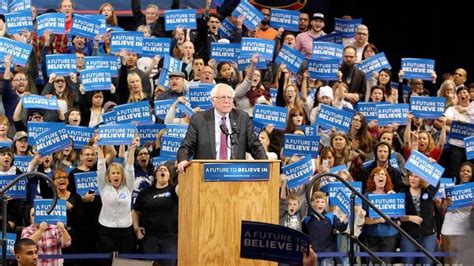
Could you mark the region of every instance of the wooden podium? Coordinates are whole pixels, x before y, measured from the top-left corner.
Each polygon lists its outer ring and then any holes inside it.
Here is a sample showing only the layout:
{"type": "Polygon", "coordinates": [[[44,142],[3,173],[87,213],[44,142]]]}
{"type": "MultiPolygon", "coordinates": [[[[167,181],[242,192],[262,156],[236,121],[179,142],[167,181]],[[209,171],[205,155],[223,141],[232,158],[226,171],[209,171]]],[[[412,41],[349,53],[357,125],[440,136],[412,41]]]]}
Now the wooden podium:
{"type": "Polygon", "coordinates": [[[178,261],[179,265],[276,265],[276,263],[260,260],[240,259],[241,220],[246,220],[278,224],[279,220],[279,180],[280,162],[272,160],[258,160],[254,161],[238,160],[227,161],[205,160],[193,160],[191,164],[180,177],[179,184],[179,208],[178,261]],[[205,182],[203,178],[205,163],[240,163],[265,162],[269,163],[269,180],[261,181],[231,181],[205,182]]]}

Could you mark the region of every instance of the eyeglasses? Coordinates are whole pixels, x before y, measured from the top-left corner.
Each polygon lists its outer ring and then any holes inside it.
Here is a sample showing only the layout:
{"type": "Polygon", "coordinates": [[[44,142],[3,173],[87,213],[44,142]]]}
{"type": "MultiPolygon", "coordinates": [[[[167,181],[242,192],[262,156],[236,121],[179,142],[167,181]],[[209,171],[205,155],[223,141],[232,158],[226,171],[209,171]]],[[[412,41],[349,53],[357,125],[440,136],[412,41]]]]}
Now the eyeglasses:
{"type": "Polygon", "coordinates": [[[379,173],[375,173],[374,176],[382,176],[382,177],[386,176],[385,173],[381,172],[379,173]]]}
{"type": "Polygon", "coordinates": [[[215,96],[214,98],[219,101],[233,101],[234,97],[228,96],[215,96]]]}
{"type": "Polygon", "coordinates": [[[66,81],[63,79],[57,79],[53,82],[56,83],[63,83],[66,81]]]}
{"type": "Polygon", "coordinates": [[[13,81],[18,82],[23,81],[27,81],[27,79],[25,78],[16,78],[18,79],[13,79],[13,81]]]}

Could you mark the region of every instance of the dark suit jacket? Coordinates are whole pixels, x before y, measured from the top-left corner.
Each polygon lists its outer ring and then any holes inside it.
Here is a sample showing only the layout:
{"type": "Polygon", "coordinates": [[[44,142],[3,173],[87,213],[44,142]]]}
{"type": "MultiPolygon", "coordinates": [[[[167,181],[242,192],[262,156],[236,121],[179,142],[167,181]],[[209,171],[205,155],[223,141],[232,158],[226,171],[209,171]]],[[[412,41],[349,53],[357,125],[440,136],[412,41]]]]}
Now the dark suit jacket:
{"type": "MultiPolygon", "coordinates": [[[[140,0],[131,0],[131,7],[134,19],[136,26],[137,27],[141,25],[146,25],[146,22],[145,15],[142,13],[141,8],[140,0]]],[[[169,34],[165,33],[162,24],[163,23],[158,20],[157,21],[151,29],[151,35],[158,37],[166,37],[171,34],[169,34]]],[[[179,1],[173,0],[172,2],[171,9],[178,9],[179,7],[179,1]]]]}
{"type": "Polygon", "coordinates": [[[359,99],[363,99],[365,98],[366,90],[366,77],[365,73],[358,69],[354,66],[353,68],[349,69],[347,69],[341,68],[342,74],[343,72],[342,81],[343,81],[348,85],[350,94],[351,93],[358,93],[359,95],[359,99]],[[352,82],[348,83],[346,81],[349,76],[351,76],[351,81],[352,82]]]}
{"type": "MultiPolygon", "coordinates": [[[[214,108],[206,111],[197,113],[191,117],[186,135],[177,153],[177,158],[178,162],[185,160],[189,160],[192,155],[194,159],[216,159],[215,117],[214,112],[214,108]]],[[[247,113],[237,109],[233,109],[229,114],[231,127],[236,128],[234,137],[238,137],[237,145],[233,145],[233,147],[231,159],[245,159],[245,153],[248,152],[256,159],[267,159],[266,152],[256,136],[254,130],[252,122],[247,113]]]]}

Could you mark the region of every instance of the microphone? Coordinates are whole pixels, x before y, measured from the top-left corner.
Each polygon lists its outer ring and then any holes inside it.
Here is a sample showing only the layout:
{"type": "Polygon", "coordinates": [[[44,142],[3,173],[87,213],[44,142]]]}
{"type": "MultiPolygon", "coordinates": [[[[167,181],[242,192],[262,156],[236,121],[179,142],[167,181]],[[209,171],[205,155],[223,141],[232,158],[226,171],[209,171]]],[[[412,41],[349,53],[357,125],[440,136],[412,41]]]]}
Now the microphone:
{"type": "Polygon", "coordinates": [[[231,135],[230,134],[228,129],[226,125],[224,124],[220,124],[220,126],[219,126],[221,131],[227,136],[231,135]]]}

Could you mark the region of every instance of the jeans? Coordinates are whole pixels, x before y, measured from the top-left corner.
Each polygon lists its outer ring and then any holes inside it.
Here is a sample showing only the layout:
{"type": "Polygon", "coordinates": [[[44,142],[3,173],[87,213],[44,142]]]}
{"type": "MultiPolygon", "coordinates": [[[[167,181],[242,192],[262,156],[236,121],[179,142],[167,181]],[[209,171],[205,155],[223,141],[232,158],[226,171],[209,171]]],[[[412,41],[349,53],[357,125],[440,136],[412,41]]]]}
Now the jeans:
{"type": "MultiPolygon", "coordinates": [[[[366,235],[365,238],[367,247],[373,251],[374,252],[395,252],[397,244],[397,235],[393,236],[384,237],[380,237],[370,236],[366,235]]],[[[392,258],[390,257],[382,257],[381,259],[387,264],[391,264],[392,262],[392,258]]],[[[371,260],[373,264],[374,265],[378,265],[376,262],[371,260]]]]}
{"type": "MultiPolygon", "coordinates": [[[[420,237],[415,239],[417,242],[431,253],[435,251],[436,245],[436,235],[434,232],[433,234],[426,236],[420,237]]],[[[402,235],[401,238],[400,247],[402,252],[418,252],[418,250],[414,244],[409,241],[406,237],[402,235]]],[[[416,261],[417,258],[413,257],[403,257],[402,259],[404,264],[407,265],[414,265],[416,261]]],[[[431,260],[427,257],[422,257],[418,260],[420,260],[421,265],[432,265],[432,264],[431,260]]]]}
{"type": "MultiPolygon", "coordinates": [[[[154,254],[159,253],[166,254],[177,253],[177,235],[168,236],[168,237],[159,238],[155,236],[149,236],[145,235],[145,236],[142,240],[143,249],[145,254],[154,254]]],[[[160,265],[165,266],[173,266],[177,264],[176,260],[160,260],[160,265]]]]}

